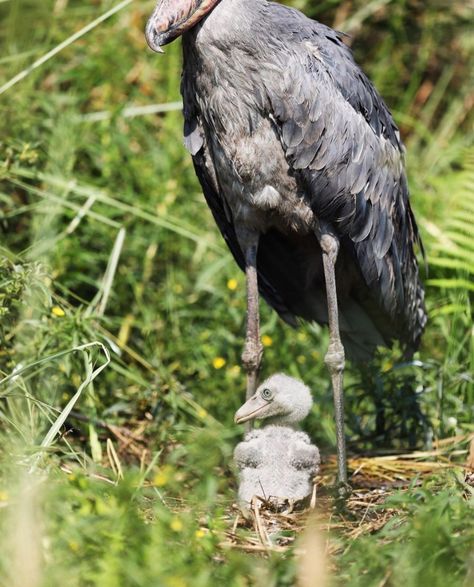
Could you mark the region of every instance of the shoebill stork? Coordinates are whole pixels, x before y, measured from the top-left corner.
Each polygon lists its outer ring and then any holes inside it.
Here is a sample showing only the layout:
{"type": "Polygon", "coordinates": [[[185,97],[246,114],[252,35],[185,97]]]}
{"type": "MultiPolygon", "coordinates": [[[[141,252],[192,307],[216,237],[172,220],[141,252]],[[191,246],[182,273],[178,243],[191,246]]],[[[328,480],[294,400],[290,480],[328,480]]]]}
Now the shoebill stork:
{"type": "Polygon", "coordinates": [[[259,332],[258,293],[291,326],[301,319],[329,325],[329,346],[325,359],[331,377],[334,397],[338,455],[338,478],[342,484],[347,482],[343,402],[343,375],[345,356],[366,361],[377,347],[399,341],[406,349],[416,349],[426,321],[422,290],[414,247],[420,240],[410,204],[404,165],[404,150],[393,117],[370,81],[357,65],[341,34],[289,7],[264,0],[159,0],[145,30],[150,48],[161,53],[161,47],[182,35],[183,55],[182,93],[184,104],[184,137],[209,207],[238,265],[246,273],[248,310],[246,339],[242,358],[247,374],[247,399],[254,395],[262,353],[259,332]]]}

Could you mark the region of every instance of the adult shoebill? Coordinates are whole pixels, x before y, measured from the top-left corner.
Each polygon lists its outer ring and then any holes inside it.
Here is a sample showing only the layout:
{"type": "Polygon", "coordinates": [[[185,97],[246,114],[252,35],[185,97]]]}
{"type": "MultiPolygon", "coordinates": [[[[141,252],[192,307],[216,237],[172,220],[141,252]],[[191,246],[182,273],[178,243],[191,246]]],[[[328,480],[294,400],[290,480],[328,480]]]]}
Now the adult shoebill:
{"type": "Polygon", "coordinates": [[[160,0],[146,27],[147,42],[156,51],[182,34],[184,59],[182,82],[185,145],[190,152],[209,207],[236,261],[246,274],[248,311],[243,363],[248,375],[247,397],[254,395],[262,351],[259,335],[258,291],[286,322],[295,326],[297,317],[329,325],[329,348],[325,358],[332,380],[335,406],[339,481],[347,481],[342,390],[345,350],[351,358],[367,359],[378,345],[389,345],[396,339],[409,350],[417,346],[426,321],[422,290],[413,246],[420,240],[409,202],[402,143],[390,112],[364,73],[359,69],[340,34],[288,7],[262,0],[160,0]]]}

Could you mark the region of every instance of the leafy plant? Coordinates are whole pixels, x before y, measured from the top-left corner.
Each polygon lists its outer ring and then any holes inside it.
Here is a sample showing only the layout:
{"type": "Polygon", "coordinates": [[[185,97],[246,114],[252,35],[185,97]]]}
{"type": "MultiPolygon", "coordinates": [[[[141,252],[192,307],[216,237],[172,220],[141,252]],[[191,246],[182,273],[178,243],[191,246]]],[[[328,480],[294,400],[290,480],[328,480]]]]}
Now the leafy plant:
{"type": "MultiPolygon", "coordinates": [[[[231,419],[245,388],[240,356],[244,330],[244,280],[217,232],[180,139],[182,123],[179,100],[180,47],[173,43],[162,59],[146,51],[142,27],[155,2],[56,0],[0,0],[0,380],[0,526],[6,547],[0,552],[0,582],[10,587],[68,584],[73,586],[106,585],[293,585],[300,570],[294,528],[278,533],[292,546],[266,551],[251,530],[239,526],[233,535],[235,488],[230,456],[239,434],[231,419]],[[92,381],[91,374],[102,365],[99,354],[70,352],[93,341],[110,353],[110,364],[92,381]]],[[[470,137],[469,63],[472,56],[471,14],[465,1],[420,0],[292,0],[288,3],[347,33],[358,60],[373,79],[392,110],[405,140],[412,201],[426,245],[429,268],[426,297],[430,318],[421,348],[411,364],[404,364],[396,350],[385,352],[361,374],[352,366],[346,372],[347,432],[353,452],[432,447],[442,463],[464,459],[474,416],[472,311],[474,154],[470,137]],[[439,451],[451,435],[456,443],[450,452],[439,451]]],[[[469,546],[472,541],[472,489],[457,474],[428,474],[393,495],[390,475],[370,494],[358,486],[354,501],[367,504],[361,512],[335,513],[323,494],[317,506],[325,527],[334,520],[334,534],[327,538],[335,584],[357,586],[461,584],[468,580],[469,546]],[[360,530],[372,514],[376,523],[366,534],[360,530]],[[371,500],[380,500],[373,515],[371,500]]],[[[323,359],[327,344],[325,329],[306,325],[293,332],[262,304],[262,332],[266,348],[262,377],[278,369],[307,381],[317,401],[305,427],[323,453],[323,490],[331,481],[335,435],[331,390],[323,359]]]]}

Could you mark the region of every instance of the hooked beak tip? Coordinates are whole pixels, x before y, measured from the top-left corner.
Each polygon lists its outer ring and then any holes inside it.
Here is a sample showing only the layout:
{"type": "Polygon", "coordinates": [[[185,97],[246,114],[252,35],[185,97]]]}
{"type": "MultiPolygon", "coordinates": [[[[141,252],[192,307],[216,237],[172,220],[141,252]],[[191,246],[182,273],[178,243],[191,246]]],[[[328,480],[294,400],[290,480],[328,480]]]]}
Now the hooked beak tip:
{"type": "Polygon", "coordinates": [[[161,46],[154,42],[154,40],[148,36],[146,38],[149,48],[154,52],[160,54],[164,54],[164,50],[161,47],[161,46]]]}
{"type": "Polygon", "coordinates": [[[145,37],[148,45],[154,52],[163,54],[164,52],[158,39],[159,39],[160,35],[158,35],[155,29],[153,21],[150,19],[147,24],[145,32],[145,37]]]}

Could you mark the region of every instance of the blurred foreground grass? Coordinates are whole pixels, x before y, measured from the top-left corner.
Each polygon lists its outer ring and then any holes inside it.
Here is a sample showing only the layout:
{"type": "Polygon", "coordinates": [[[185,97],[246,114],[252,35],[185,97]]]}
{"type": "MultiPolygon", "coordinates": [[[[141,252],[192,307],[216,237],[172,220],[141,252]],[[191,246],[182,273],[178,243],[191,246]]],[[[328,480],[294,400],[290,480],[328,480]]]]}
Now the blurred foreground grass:
{"type": "MultiPolygon", "coordinates": [[[[294,585],[305,542],[281,551],[253,554],[229,540],[235,484],[230,464],[233,447],[241,432],[232,425],[232,416],[242,399],[245,379],[239,365],[244,323],[244,282],[215,228],[181,142],[181,114],[176,110],[153,115],[145,113],[179,101],[180,52],[173,44],[162,58],[147,51],[142,28],[154,2],[122,3],[124,8],[2,93],[5,83],[60,43],[120,3],[103,0],[3,0],[0,9],[0,368],[5,379],[0,387],[0,520],[5,545],[0,554],[0,584],[7,586],[94,585],[294,585]]],[[[428,252],[427,301],[431,319],[420,351],[411,364],[401,364],[397,351],[385,352],[363,372],[352,366],[347,375],[348,432],[352,452],[429,449],[447,437],[459,437],[454,449],[441,457],[461,463],[466,457],[467,435],[473,432],[472,333],[474,170],[469,59],[473,53],[469,5],[459,0],[303,1],[290,2],[324,22],[352,34],[355,53],[391,107],[404,136],[413,202],[428,252]]],[[[388,502],[375,505],[385,524],[364,526],[368,514],[335,515],[329,501],[320,513],[322,529],[335,519],[326,547],[335,584],[361,586],[467,585],[473,578],[472,491],[459,470],[434,470],[396,491],[396,474],[387,474],[388,502]],[[354,540],[351,524],[364,529],[354,540]]],[[[334,427],[329,382],[322,360],[327,342],[325,331],[306,325],[292,332],[262,305],[262,331],[266,348],[263,376],[280,369],[307,381],[317,401],[306,428],[323,450],[327,480],[333,475],[334,427]]]]}

